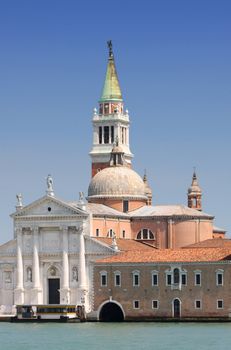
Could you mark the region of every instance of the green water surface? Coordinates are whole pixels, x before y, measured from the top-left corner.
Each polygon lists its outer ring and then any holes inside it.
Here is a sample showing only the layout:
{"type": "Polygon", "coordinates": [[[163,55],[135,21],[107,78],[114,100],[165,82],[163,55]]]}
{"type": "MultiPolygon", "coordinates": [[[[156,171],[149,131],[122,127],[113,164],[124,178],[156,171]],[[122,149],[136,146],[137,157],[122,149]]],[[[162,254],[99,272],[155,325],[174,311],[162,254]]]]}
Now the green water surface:
{"type": "Polygon", "coordinates": [[[231,348],[231,323],[148,323],[88,323],[74,324],[40,323],[22,324],[0,323],[0,350],[71,350],[76,349],[85,350],[104,350],[108,349],[113,350],[130,349],[134,350],[151,349],[163,350],[167,349],[188,350],[203,350],[207,349],[212,350],[227,350],[231,348]]]}

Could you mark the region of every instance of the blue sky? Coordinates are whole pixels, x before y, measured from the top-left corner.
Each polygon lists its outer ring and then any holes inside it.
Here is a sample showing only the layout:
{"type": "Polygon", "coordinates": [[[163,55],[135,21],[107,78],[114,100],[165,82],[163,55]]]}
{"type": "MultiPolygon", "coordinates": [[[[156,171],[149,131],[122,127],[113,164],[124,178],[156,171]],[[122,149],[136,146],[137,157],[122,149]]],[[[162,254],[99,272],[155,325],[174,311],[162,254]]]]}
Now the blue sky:
{"type": "Polygon", "coordinates": [[[22,192],[25,205],[44,195],[46,188],[45,178],[49,172],[53,175],[56,196],[68,201],[78,199],[78,191],[86,192],[90,178],[90,159],[87,153],[91,150],[92,135],[91,122],[92,112],[100,96],[106,69],[107,57],[106,41],[110,38],[113,42],[116,64],[125,103],[130,112],[131,124],[131,149],[135,156],[132,167],[142,175],[146,167],[153,194],[153,204],[186,204],[187,192],[195,165],[203,192],[203,210],[216,216],[216,224],[231,232],[230,210],[231,186],[231,163],[230,159],[231,139],[231,47],[231,2],[223,0],[164,0],[120,1],[112,2],[101,0],[94,1],[48,0],[0,0],[0,157],[1,165],[0,198],[1,202],[0,219],[0,243],[13,237],[11,220],[8,215],[15,210],[16,193],[22,192]]]}

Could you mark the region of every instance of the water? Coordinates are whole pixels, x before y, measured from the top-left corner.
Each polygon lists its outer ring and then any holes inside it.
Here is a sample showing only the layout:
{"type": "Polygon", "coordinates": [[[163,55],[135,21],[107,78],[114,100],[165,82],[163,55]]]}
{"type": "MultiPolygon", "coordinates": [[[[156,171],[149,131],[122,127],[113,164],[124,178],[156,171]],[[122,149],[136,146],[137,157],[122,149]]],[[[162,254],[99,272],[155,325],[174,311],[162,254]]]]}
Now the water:
{"type": "Polygon", "coordinates": [[[81,350],[102,350],[106,349],[115,350],[147,350],[151,349],[160,350],[167,350],[171,349],[182,350],[214,350],[226,350],[230,348],[231,334],[231,323],[212,323],[214,324],[198,323],[93,323],[71,324],[44,323],[20,324],[0,323],[0,350],[67,350],[72,350],[76,349],[81,350]]]}

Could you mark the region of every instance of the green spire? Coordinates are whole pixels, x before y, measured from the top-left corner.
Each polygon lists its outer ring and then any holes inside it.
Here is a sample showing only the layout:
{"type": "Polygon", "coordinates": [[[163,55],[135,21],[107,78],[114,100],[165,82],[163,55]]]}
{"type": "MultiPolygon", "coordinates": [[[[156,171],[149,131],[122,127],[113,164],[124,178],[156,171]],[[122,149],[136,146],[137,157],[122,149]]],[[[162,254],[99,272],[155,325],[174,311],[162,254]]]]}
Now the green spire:
{"type": "Polygon", "coordinates": [[[102,93],[100,100],[100,102],[108,101],[109,100],[122,101],[122,95],[119,83],[115,65],[113,53],[112,49],[112,45],[111,41],[108,41],[109,55],[106,76],[102,93]]]}

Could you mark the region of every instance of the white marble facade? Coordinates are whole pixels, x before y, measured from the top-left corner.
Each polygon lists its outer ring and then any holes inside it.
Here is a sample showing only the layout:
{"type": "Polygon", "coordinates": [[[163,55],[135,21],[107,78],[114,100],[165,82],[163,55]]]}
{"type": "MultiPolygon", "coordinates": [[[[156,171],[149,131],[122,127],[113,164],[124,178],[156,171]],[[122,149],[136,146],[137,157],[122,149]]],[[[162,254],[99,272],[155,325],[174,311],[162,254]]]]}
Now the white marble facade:
{"type": "Polygon", "coordinates": [[[56,198],[52,188],[48,188],[46,195],[40,199],[23,208],[21,194],[19,198],[15,213],[11,215],[14,222],[14,239],[0,246],[0,313],[10,313],[14,305],[27,304],[49,304],[51,292],[49,289],[52,284],[52,278],[58,282],[58,296],[60,304],[84,305],[87,312],[90,312],[93,300],[92,271],[92,262],[98,258],[112,254],[114,250],[91,238],[91,214],[86,211],[83,201],[70,204],[56,198]]]}

